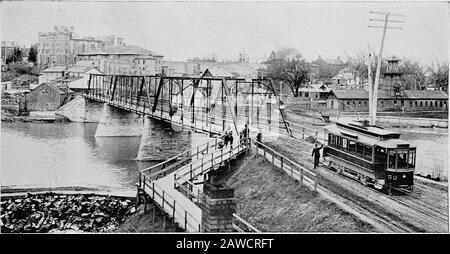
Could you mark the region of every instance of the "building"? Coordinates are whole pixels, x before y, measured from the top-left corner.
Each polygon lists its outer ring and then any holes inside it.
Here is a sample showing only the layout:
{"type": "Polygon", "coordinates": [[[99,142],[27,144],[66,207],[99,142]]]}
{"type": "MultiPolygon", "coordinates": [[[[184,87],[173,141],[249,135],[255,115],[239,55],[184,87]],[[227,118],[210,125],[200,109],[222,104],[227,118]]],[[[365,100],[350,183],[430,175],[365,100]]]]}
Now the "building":
{"type": "Polygon", "coordinates": [[[73,91],[72,91],[66,87],[59,86],[55,83],[51,82],[47,82],[40,85],[31,91],[26,95],[26,99],[27,109],[30,111],[52,111],[56,110],[60,107],[66,103],[70,101],[73,95],[73,91]]]}
{"type": "Polygon", "coordinates": [[[101,50],[119,45],[124,45],[124,41],[123,38],[117,38],[113,35],[109,35],[100,37],[80,37],[75,34],[73,26],[68,27],[63,25],[61,26],[55,26],[53,32],[39,33],[38,36],[38,63],[41,68],[57,65],[74,65],[77,61],[77,54],[90,51],[101,50]]]}
{"type": "MultiPolygon", "coordinates": [[[[377,111],[383,112],[390,111],[448,111],[448,95],[441,91],[415,90],[404,90],[396,95],[384,90],[378,90],[377,111]]],[[[332,90],[328,95],[326,99],[327,109],[336,111],[359,112],[369,112],[369,91],[362,89],[354,89],[352,90],[332,90]]]]}
{"type": "Polygon", "coordinates": [[[200,73],[200,64],[191,62],[175,61],[162,61],[162,73],[166,75],[167,76],[192,76],[199,75],[200,73]]]}
{"type": "Polygon", "coordinates": [[[162,74],[162,55],[152,51],[133,45],[126,45],[124,46],[118,46],[107,49],[90,51],[77,54],[78,60],[86,63],[87,62],[96,67],[102,72],[106,74],[125,74],[148,75],[162,74]]]}
{"type": "Polygon", "coordinates": [[[345,88],[352,87],[356,86],[359,82],[359,78],[357,79],[354,75],[353,73],[344,71],[342,71],[338,73],[340,74],[335,75],[332,79],[332,83],[334,87],[339,88],[345,88]]]}
{"type": "Polygon", "coordinates": [[[331,78],[339,73],[339,71],[345,68],[346,64],[338,57],[335,59],[322,58],[320,54],[317,59],[311,62],[313,64],[317,66],[313,69],[315,71],[314,76],[315,78],[320,79],[327,79],[327,78],[331,79],[331,78]]]}
{"type": "Polygon", "coordinates": [[[88,85],[90,74],[103,74],[96,67],[90,66],[82,66],[77,65],[73,66],[68,66],[70,67],[60,66],[50,67],[42,71],[39,75],[39,84],[50,82],[54,82],[59,85],[63,85],[69,88],[75,92],[81,92],[88,88],[88,85]]]}

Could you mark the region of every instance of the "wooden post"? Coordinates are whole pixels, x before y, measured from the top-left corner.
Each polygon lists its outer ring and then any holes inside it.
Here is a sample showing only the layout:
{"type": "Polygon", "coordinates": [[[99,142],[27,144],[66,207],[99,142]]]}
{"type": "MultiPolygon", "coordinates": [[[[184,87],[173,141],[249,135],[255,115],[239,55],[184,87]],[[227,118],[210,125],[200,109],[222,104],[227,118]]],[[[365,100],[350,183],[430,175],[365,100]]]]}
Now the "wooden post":
{"type": "Polygon", "coordinates": [[[152,182],[152,199],[155,200],[155,184],[156,183],[152,182]]]}
{"type": "MultiPolygon", "coordinates": [[[[165,192],[163,189],[162,198],[162,209],[164,209],[165,197],[165,192]]],[[[165,212],[163,211],[162,211],[163,213],[165,212]]]]}
{"type": "Polygon", "coordinates": [[[146,212],[147,208],[147,198],[144,198],[144,214],[146,212]]]}
{"type": "Polygon", "coordinates": [[[175,175],[174,173],[174,189],[176,189],[177,177],[176,173],[175,175]]]}
{"type": "Polygon", "coordinates": [[[185,211],[185,221],[184,226],[186,232],[187,229],[187,211],[185,211]]]}
{"type": "Polygon", "coordinates": [[[173,224],[175,224],[175,212],[176,202],[174,199],[173,204],[173,211],[172,216],[173,220],[173,224]]]}
{"type": "Polygon", "coordinates": [[[281,166],[280,164],[281,170],[283,170],[283,163],[284,165],[283,160],[284,162],[283,157],[280,157],[280,162],[281,166]]]}
{"type": "Polygon", "coordinates": [[[214,165],[214,153],[212,153],[211,156],[211,171],[213,169],[214,165]]]}

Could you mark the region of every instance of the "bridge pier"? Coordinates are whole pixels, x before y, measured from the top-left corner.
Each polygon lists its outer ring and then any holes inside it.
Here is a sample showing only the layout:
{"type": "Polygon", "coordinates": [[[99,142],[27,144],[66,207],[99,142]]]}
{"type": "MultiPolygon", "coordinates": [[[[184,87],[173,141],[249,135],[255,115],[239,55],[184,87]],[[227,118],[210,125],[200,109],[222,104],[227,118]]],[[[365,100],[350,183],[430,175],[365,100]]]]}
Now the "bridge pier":
{"type": "Polygon", "coordinates": [[[187,150],[191,149],[191,131],[187,130],[175,131],[169,123],[151,118],[147,116],[144,119],[144,125],[141,130],[142,136],[137,158],[136,159],[140,161],[153,161],[166,160],[175,156],[187,150]]]}
{"type": "Polygon", "coordinates": [[[76,96],[73,100],[59,108],[56,112],[57,115],[63,116],[73,122],[98,122],[102,115],[103,111],[103,103],[95,102],[97,101],[88,100],[81,96],[76,96]]]}
{"type": "Polygon", "coordinates": [[[115,137],[140,136],[142,133],[142,117],[138,114],[129,111],[114,107],[105,103],[103,107],[103,112],[98,125],[95,135],[97,137],[115,137]]]}

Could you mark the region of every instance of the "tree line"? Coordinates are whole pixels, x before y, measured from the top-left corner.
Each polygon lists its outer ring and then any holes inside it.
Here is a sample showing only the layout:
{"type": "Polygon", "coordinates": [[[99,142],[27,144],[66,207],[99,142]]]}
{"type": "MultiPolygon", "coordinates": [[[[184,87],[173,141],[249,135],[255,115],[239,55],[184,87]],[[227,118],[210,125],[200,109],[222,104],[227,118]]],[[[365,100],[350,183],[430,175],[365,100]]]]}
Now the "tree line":
{"type": "MultiPolygon", "coordinates": [[[[7,64],[14,63],[18,63],[22,62],[23,56],[24,56],[24,52],[18,47],[14,47],[12,51],[6,56],[5,63],[7,64]]],[[[37,61],[37,50],[35,47],[31,47],[28,51],[28,62],[36,63],[37,61]]],[[[5,49],[6,51],[6,46],[5,49]]]]}
{"type": "MultiPolygon", "coordinates": [[[[339,73],[339,70],[345,69],[346,72],[352,73],[354,77],[362,81],[368,79],[368,73],[367,58],[365,53],[360,53],[353,57],[349,57],[343,65],[338,68],[334,68],[327,65],[316,65],[304,59],[299,51],[293,48],[282,48],[272,52],[266,61],[263,63],[267,65],[267,77],[272,79],[277,82],[281,82],[282,86],[287,87],[292,93],[293,97],[299,97],[299,88],[306,87],[310,81],[325,81],[325,83],[330,82],[332,77],[339,73]]],[[[413,90],[420,90],[425,89],[428,84],[433,84],[440,89],[447,90],[448,86],[448,63],[440,63],[430,66],[424,66],[417,62],[406,59],[402,59],[399,66],[402,72],[401,81],[404,89],[413,90]]],[[[372,73],[375,74],[375,64],[372,64],[372,73]]]]}

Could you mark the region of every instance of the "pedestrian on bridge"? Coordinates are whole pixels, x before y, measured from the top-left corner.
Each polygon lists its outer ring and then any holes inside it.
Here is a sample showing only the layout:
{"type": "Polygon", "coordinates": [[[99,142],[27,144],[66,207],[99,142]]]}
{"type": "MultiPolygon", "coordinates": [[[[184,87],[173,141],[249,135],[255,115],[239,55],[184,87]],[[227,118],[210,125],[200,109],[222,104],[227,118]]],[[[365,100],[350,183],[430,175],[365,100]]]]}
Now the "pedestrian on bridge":
{"type": "Polygon", "coordinates": [[[232,131],[230,131],[228,135],[229,135],[229,136],[228,140],[229,139],[231,150],[233,147],[233,143],[234,139],[232,131]]]}
{"type": "Polygon", "coordinates": [[[319,148],[318,145],[316,142],[315,147],[312,152],[312,156],[314,157],[314,169],[318,166],[320,157],[320,151],[323,147],[323,143],[319,148]]]}

